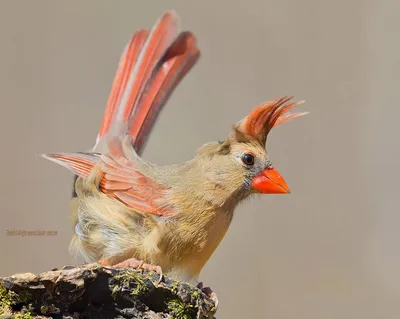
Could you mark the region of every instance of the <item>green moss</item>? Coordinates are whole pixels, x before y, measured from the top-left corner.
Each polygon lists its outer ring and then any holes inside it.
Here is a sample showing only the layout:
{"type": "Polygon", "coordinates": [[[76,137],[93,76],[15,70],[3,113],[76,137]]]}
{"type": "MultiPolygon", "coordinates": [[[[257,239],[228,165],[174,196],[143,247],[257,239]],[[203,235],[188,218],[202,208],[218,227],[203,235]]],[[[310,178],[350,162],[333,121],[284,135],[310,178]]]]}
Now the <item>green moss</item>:
{"type": "Polygon", "coordinates": [[[135,273],[134,272],[130,272],[129,275],[132,279],[134,279],[136,283],[136,287],[134,291],[131,292],[132,295],[136,295],[144,293],[147,289],[147,287],[145,283],[142,278],[135,273]]]}
{"type": "Polygon", "coordinates": [[[114,284],[112,289],[112,297],[115,299],[118,293],[123,290],[128,290],[132,288],[132,286],[135,286],[134,290],[133,290],[129,293],[132,295],[138,295],[142,294],[147,291],[147,287],[145,282],[144,281],[139,275],[134,272],[130,271],[127,272],[121,275],[114,276],[114,278],[117,283],[114,284]]]}
{"type": "Polygon", "coordinates": [[[9,315],[11,312],[11,306],[16,303],[17,297],[18,295],[14,292],[10,290],[8,292],[7,290],[4,286],[0,285],[0,315],[9,315]]]}
{"type": "Polygon", "coordinates": [[[122,291],[121,290],[121,287],[117,285],[116,284],[113,288],[111,295],[114,300],[116,299],[118,292],[122,291]]]}
{"type": "Polygon", "coordinates": [[[180,284],[179,281],[174,281],[172,285],[170,286],[172,287],[171,290],[173,293],[177,293],[179,285],[180,284]]]}
{"type": "Polygon", "coordinates": [[[17,319],[33,319],[35,317],[32,313],[32,309],[30,305],[29,304],[28,308],[24,307],[22,308],[21,312],[15,315],[14,318],[17,319]]]}
{"type": "MultiPolygon", "coordinates": [[[[12,306],[18,302],[26,302],[31,299],[30,293],[24,292],[19,295],[14,292],[10,290],[7,290],[4,286],[0,285],[0,316],[10,316],[12,313],[12,306]]],[[[29,319],[33,318],[31,306],[30,305],[27,307],[23,307],[20,313],[14,315],[13,318],[20,319],[29,319]]]]}
{"type": "Polygon", "coordinates": [[[191,295],[193,299],[198,299],[200,295],[198,290],[196,290],[191,294],[193,295],[191,295]]]}
{"type": "Polygon", "coordinates": [[[190,304],[186,305],[180,300],[178,299],[172,299],[174,300],[170,300],[167,304],[168,308],[171,312],[171,318],[176,319],[191,319],[195,313],[195,311],[194,306],[190,304]]]}

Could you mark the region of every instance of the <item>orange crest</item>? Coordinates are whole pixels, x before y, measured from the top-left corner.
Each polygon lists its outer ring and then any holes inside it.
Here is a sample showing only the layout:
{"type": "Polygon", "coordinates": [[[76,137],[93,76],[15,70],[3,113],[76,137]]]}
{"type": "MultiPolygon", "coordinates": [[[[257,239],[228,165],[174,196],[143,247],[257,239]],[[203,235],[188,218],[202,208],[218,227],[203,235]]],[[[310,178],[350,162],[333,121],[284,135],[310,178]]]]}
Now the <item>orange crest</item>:
{"type": "Polygon", "coordinates": [[[237,123],[234,128],[237,133],[241,133],[258,141],[261,145],[265,145],[268,134],[272,128],[291,119],[307,114],[309,112],[300,112],[292,113],[288,112],[305,101],[294,102],[290,102],[294,97],[283,97],[278,99],[267,102],[257,107],[246,117],[237,123]]]}

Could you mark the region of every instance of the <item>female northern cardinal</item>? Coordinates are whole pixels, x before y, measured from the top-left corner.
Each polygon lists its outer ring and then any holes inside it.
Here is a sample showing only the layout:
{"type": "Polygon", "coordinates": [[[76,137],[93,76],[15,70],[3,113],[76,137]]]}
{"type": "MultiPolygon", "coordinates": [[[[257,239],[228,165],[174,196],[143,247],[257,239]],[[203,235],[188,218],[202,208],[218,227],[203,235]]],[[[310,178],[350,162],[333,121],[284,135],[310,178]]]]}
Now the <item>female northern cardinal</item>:
{"type": "Polygon", "coordinates": [[[96,144],[91,152],[46,154],[45,157],[66,167],[79,176],[75,185],[76,194],[74,211],[75,233],[71,246],[81,253],[88,261],[97,261],[106,265],[136,266],[159,270],[181,280],[196,281],[199,273],[224,236],[231,222],[234,210],[238,203],[253,193],[273,194],[290,192],[287,183],[272,166],[265,148],[267,135],[273,127],[305,113],[288,113],[301,102],[290,102],[291,98],[284,97],[261,105],[234,126],[230,135],[224,142],[214,142],[202,146],[194,159],[184,163],[170,166],[157,166],[144,160],[139,156],[160,110],[178,83],[198,59],[199,54],[193,34],[189,32],[178,33],[178,18],[174,12],[166,12],[150,33],[146,30],[137,31],[122,55],[96,144]]]}

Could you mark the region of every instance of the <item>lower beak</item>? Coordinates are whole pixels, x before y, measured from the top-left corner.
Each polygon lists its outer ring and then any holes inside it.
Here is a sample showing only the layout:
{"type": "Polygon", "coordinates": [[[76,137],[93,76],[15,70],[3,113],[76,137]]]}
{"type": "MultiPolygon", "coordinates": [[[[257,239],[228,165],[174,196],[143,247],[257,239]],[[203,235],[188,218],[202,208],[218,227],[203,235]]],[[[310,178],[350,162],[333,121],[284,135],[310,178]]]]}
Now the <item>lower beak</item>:
{"type": "Polygon", "coordinates": [[[252,188],[259,193],[268,194],[286,194],[291,192],[286,182],[283,178],[278,172],[278,171],[272,168],[267,168],[254,177],[252,183],[252,188]]]}

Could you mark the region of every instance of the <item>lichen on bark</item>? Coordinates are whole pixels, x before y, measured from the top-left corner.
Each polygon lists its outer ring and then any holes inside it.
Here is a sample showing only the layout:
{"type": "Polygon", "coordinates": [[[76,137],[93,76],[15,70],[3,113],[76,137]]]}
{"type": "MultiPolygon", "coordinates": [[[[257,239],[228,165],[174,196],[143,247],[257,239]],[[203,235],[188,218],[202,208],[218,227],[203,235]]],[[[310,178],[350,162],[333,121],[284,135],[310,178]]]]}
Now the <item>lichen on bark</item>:
{"type": "Polygon", "coordinates": [[[0,278],[0,318],[15,318],[20,319],[43,318],[68,318],[72,319],[85,318],[174,318],[178,319],[205,318],[214,318],[215,310],[215,305],[211,298],[198,288],[185,282],[176,281],[164,276],[160,282],[158,274],[150,272],[123,268],[105,267],[95,264],[88,264],[76,267],[67,266],[61,269],[56,269],[37,275],[29,273],[0,278]]]}

